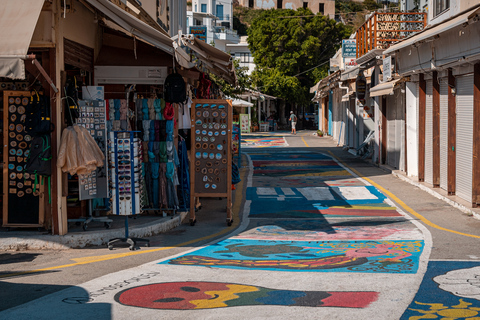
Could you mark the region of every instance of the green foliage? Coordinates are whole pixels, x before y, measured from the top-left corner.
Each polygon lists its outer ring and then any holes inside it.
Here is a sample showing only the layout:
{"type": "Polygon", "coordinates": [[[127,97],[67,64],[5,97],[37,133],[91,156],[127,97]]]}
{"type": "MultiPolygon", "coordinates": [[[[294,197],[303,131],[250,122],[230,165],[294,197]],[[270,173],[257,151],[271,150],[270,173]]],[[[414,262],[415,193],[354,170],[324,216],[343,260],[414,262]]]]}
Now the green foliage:
{"type": "Polygon", "coordinates": [[[260,87],[262,92],[280,97],[290,102],[305,103],[309,101],[309,88],[319,79],[326,74],[329,58],[335,54],[341,44],[341,40],[349,37],[351,29],[321,14],[314,15],[310,9],[301,8],[297,10],[267,10],[261,11],[258,17],[253,20],[248,32],[248,43],[258,70],[254,75],[256,84],[260,87]]]}
{"type": "Polygon", "coordinates": [[[374,11],[382,7],[381,5],[376,2],[378,1],[372,0],[364,0],[363,5],[365,8],[366,9],[370,11],[374,11]]]}
{"type": "Polygon", "coordinates": [[[359,12],[365,10],[365,8],[363,4],[362,3],[351,0],[336,0],[335,3],[335,9],[336,13],[342,13],[359,12]]]}
{"type": "Polygon", "coordinates": [[[247,35],[247,31],[252,22],[258,17],[263,10],[256,10],[241,6],[234,6],[233,23],[233,29],[236,30],[239,36],[243,36],[247,35]]]}
{"type": "Polygon", "coordinates": [[[247,68],[243,67],[244,68],[240,67],[238,60],[233,60],[235,70],[237,79],[237,86],[232,86],[222,78],[216,76],[212,74],[211,77],[214,82],[221,88],[223,93],[228,96],[232,97],[236,97],[240,94],[244,92],[246,88],[251,88],[251,78],[247,74],[247,68]]]}

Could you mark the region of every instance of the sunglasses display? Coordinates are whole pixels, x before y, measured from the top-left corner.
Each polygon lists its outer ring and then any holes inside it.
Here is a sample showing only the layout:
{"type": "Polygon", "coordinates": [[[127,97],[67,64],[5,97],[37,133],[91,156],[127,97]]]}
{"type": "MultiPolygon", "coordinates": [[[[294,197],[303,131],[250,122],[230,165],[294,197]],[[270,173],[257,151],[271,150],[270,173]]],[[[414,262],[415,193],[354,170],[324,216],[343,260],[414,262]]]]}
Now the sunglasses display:
{"type": "Polygon", "coordinates": [[[111,194],[110,201],[113,215],[123,215],[125,216],[139,214],[141,210],[140,201],[140,195],[142,182],[141,180],[143,173],[142,169],[143,147],[142,142],[138,139],[134,137],[133,132],[126,131],[122,132],[116,131],[110,133],[108,142],[109,154],[109,163],[111,172],[110,187],[111,194]]]}

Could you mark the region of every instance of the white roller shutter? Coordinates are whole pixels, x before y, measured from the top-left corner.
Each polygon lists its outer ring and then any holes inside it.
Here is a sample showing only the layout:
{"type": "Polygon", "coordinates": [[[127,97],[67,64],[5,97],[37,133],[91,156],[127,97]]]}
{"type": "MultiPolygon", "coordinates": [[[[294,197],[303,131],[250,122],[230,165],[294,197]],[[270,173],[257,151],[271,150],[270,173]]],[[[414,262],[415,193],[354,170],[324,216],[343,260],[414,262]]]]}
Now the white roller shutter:
{"type": "Polygon", "coordinates": [[[473,75],[463,76],[457,77],[456,82],[457,93],[456,94],[456,108],[457,110],[456,121],[456,195],[461,198],[470,202],[472,201],[472,171],[473,129],[473,75]]]}
{"type": "Polygon", "coordinates": [[[447,77],[440,79],[440,187],[445,190],[448,190],[448,81],[447,77]]]}
{"type": "Polygon", "coordinates": [[[395,115],[396,119],[395,130],[396,165],[395,167],[403,171],[405,171],[405,137],[405,93],[401,90],[405,91],[403,85],[394,90],[395,104],[396,111],[395,115]]]}
{"type": "Polygon", "coordinates": [[[387,128],[387,164],[395,168],[398,168],[397,159],[396,138],[395,140],[396,134],[396,107],[395,98],[393,95],[389,95],[386,100],[387,102],[386,112],[387,128]]]}
{"type": "Polygon", "coordinates": [[[433,85],[432,80],[426,80],[426,97],[425,136],[425,182],[433,185],[433,122],[433,103],[432,99],[433,85]]]}

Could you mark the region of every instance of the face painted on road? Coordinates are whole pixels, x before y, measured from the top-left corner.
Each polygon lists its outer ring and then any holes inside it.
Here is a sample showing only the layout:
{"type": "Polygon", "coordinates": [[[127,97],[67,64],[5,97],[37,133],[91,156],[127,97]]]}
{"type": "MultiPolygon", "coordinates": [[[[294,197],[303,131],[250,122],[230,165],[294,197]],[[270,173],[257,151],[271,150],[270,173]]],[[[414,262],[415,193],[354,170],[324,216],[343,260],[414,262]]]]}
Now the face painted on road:
{"type": "Polygon", "coordinates": [[[225,302],[239,298],[237,294],[248,292],[258,291],[258,288],[251,286],[232,284],[208,282],[173,282],[171,283],[161,283],[149,285],[128,289],[119,293],[115,296],[115,300],[122,304],[126,305],[157,309],[198,309],[228,307],[225,302]]]}

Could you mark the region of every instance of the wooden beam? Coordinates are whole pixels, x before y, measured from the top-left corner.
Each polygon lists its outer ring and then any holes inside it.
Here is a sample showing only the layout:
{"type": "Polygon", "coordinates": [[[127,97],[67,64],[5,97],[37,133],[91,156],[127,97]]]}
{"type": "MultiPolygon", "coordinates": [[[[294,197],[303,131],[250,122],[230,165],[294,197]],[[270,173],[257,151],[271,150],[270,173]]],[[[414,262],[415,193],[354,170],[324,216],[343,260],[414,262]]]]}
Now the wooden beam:
{"type": "Polygon", "coordinates": [[[423,183],[425,176],[425,134],[426,112],[426,82],[424,79],[424,74],[420,74],[419,89],[419,126],[418,131],[419,135],[418,140],[418,180],[423,183]]]}
{"type": "Polygon", "coordinates": [[[433,104],[432,107],[432,118],[433,122],[432,126],[433,142],[432,148],[433,156],[432,154],[433,168],[433,187],[437,189],[440,185],[440,86],[438,80],[438,75],[437,71],[434,71],[432,77],[433,86],[432,99],[433,104]]]}
{"type": "Polygon", "coordinates": [[[385,96],[382,96],[381,117],[381,164],[386,164],[387,150],[387,128],[386,109],[386,100],[387,100],[385,96]]]}
{"type": "Polygon", "coordinates": [[[473,153],[472,188],[472,202],[474,207],[477,207],[480,203],[480,160],[479,156],[480,148],[480,130],[478,130],[480,123],[480,63],[474,64],[474,83],[473,106],[473,128],[478,128],[473,131],[473,153]]]}
{"type": "Polygon", "coordinates": [[[448,155],[447,162],[448,160],[447,186],[447,190],[449,195],[454,195],[456,191],[456,128],[456,101],[455,96],[453,92],[453,88],[455,88],[455,79],[452,73],[451,68],[448,71],[448,155]]]}
{"type": "MultiPolygon", "coordinates": [[[[51,182],[51,190],[52,200],[51,204],[52,212],[52,228],[53,234],[59,234],[60,227],[59,224],[58,200],[57,193],[58,188],[57,179],[57,170],[55,165],[57,161],[57,152],[52,152],[52,157],[51,161],[53,170],[52,169],[51,182]]],[[[49,72],[52,79],[53,83],[57,83],[56,78],[56,48],[51,48],[48,53],[48,65],[45,65],[45,67],[49,72]]],[[[51,134],[51,149],[55,151],[58,150],[58,144],[56,130],[62,129],[55,127],[53,132],[51,134]]],[[[56,120],[60,115],[58,114],[55,102],[51,103],[51,120],[53,124],[57,123],[56,120]]],[[[59,98],[62,95],[55,96],[58,94],[54,92],[53,87],[50,87],[49,93],[50,99],[55,97],[59,98]]],[[[49,101],[55,101],[55,99],[51,100],[49,101]]]]}

